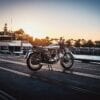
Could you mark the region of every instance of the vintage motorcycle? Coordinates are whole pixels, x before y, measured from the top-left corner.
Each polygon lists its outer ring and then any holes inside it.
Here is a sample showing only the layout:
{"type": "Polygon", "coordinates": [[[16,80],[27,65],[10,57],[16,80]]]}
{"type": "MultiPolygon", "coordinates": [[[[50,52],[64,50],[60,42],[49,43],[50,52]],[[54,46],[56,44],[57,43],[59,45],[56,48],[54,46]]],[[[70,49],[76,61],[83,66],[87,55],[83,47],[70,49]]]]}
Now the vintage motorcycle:
{"type": "Polygon", "coordinates": [[[74,62],[74,59],[72,54],[69,50],[68,48],[64,48],[64,50],[60,50],[60,47],[58,46],[54,46],[40,47],[35,47],[37,46],[33,47],[33,48],[32,52],[29,52],[27,56],[27,60],[26,61],[28,68],[34,71],[36,71],[40,69],[41,69],[41,67],[45,64],[51,65],[54,64],[56,64],[59,60],[61,65],[66,71],[66,69],[70,69],[72,66],[74,62]]]}

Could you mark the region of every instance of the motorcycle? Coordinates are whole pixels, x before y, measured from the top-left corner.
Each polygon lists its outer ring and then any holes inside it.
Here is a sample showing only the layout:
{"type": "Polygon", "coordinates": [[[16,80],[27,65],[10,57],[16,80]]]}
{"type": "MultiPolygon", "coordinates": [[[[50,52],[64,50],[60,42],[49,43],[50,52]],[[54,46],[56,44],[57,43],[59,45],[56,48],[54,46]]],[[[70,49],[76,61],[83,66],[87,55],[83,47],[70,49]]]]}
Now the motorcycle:
{"type": "Polygon", "coordinates": [[[58,46],[49,46],[45,47],[33,47],[33,49],[29,54],[28,52],[26,63],[27,63],[27,67],[32,70],[35,71],[40,70],[44,64],[46,64],[50,65],[58,63],[58,61],[60,61],[60,65],[66,70],[66,69],[70,69],[72,66],[74,62],[74,59],[72,54],[69,50],[68,48],[64,48],[64,50],[60,50],[60,47],[58,46]]]}

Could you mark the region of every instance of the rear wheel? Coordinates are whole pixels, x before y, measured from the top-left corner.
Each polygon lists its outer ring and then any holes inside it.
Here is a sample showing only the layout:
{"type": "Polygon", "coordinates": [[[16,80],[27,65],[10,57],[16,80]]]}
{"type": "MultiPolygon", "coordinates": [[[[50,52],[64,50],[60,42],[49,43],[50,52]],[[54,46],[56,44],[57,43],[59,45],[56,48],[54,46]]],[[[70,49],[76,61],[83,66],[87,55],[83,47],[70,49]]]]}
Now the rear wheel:
{"type": "Polygon", "coordinates": [[[65,53],[67,54],[63,54],[65,55],[61,58],[60,63],[64,69],[69,69],[73,66],[74,60],[73,55],[70,53],[65,53]]]}
{"type": "Polygon", "coordinates": [[[34,71],[36,71],[40,69],[41,69],[42,65],[43,64],[39,64],[41,63],[41,54],[39,53],[33,53],[31,54],[30,54],[27,60],[27,64],[28,68],[34,71]]]}

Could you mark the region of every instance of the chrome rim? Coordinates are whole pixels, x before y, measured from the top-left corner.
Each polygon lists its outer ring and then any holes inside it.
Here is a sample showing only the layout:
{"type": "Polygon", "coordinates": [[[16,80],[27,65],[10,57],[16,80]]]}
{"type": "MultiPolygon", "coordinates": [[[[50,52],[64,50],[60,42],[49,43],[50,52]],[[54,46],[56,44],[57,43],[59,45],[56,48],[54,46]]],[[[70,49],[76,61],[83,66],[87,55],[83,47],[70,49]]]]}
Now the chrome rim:
{"type": "Polygon", "coordinates": [[[70,67],[72,64],[73,63],[72,58],[70,54],[66,54],[63,59],[63,62],[62,62],[65,67],[70,67]]]}
{"type": "Polygon", "coordinates": [[[30,57],[29,62],[29,63],[32,69],[37,69],[40,65],[40,57],[37,56],[39,55],[34,55],[34,54],[30,57]]]}

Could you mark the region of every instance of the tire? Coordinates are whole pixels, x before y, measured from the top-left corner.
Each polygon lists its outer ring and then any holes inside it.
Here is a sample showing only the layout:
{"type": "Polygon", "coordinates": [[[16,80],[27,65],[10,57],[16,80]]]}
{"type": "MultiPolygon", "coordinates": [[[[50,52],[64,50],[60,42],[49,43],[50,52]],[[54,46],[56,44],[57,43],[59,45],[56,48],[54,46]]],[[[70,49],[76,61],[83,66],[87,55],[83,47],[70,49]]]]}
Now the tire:
{"type": "Polygon", "coordinates": [[[41,63],[40,65],[41,59],[41,57],[39,53],[34,53],[30,54],[26,62],[27,63],[27,67],[31,70],[36,71],[41,69],[42,65],[41,63]],[[39,57],[39,58],[38,59],[38,57],[39,57]]]}
{"type": "Polygon", "coordinates": [[[61,66],[65,69],[69,69],[73,66],[74,60],[73,55],[70,53],[66,53],[63,58],[61,58],[60,62],[61,66]],[[66,57],[67,57],[67,58],[66,59],[66,57]]]}

